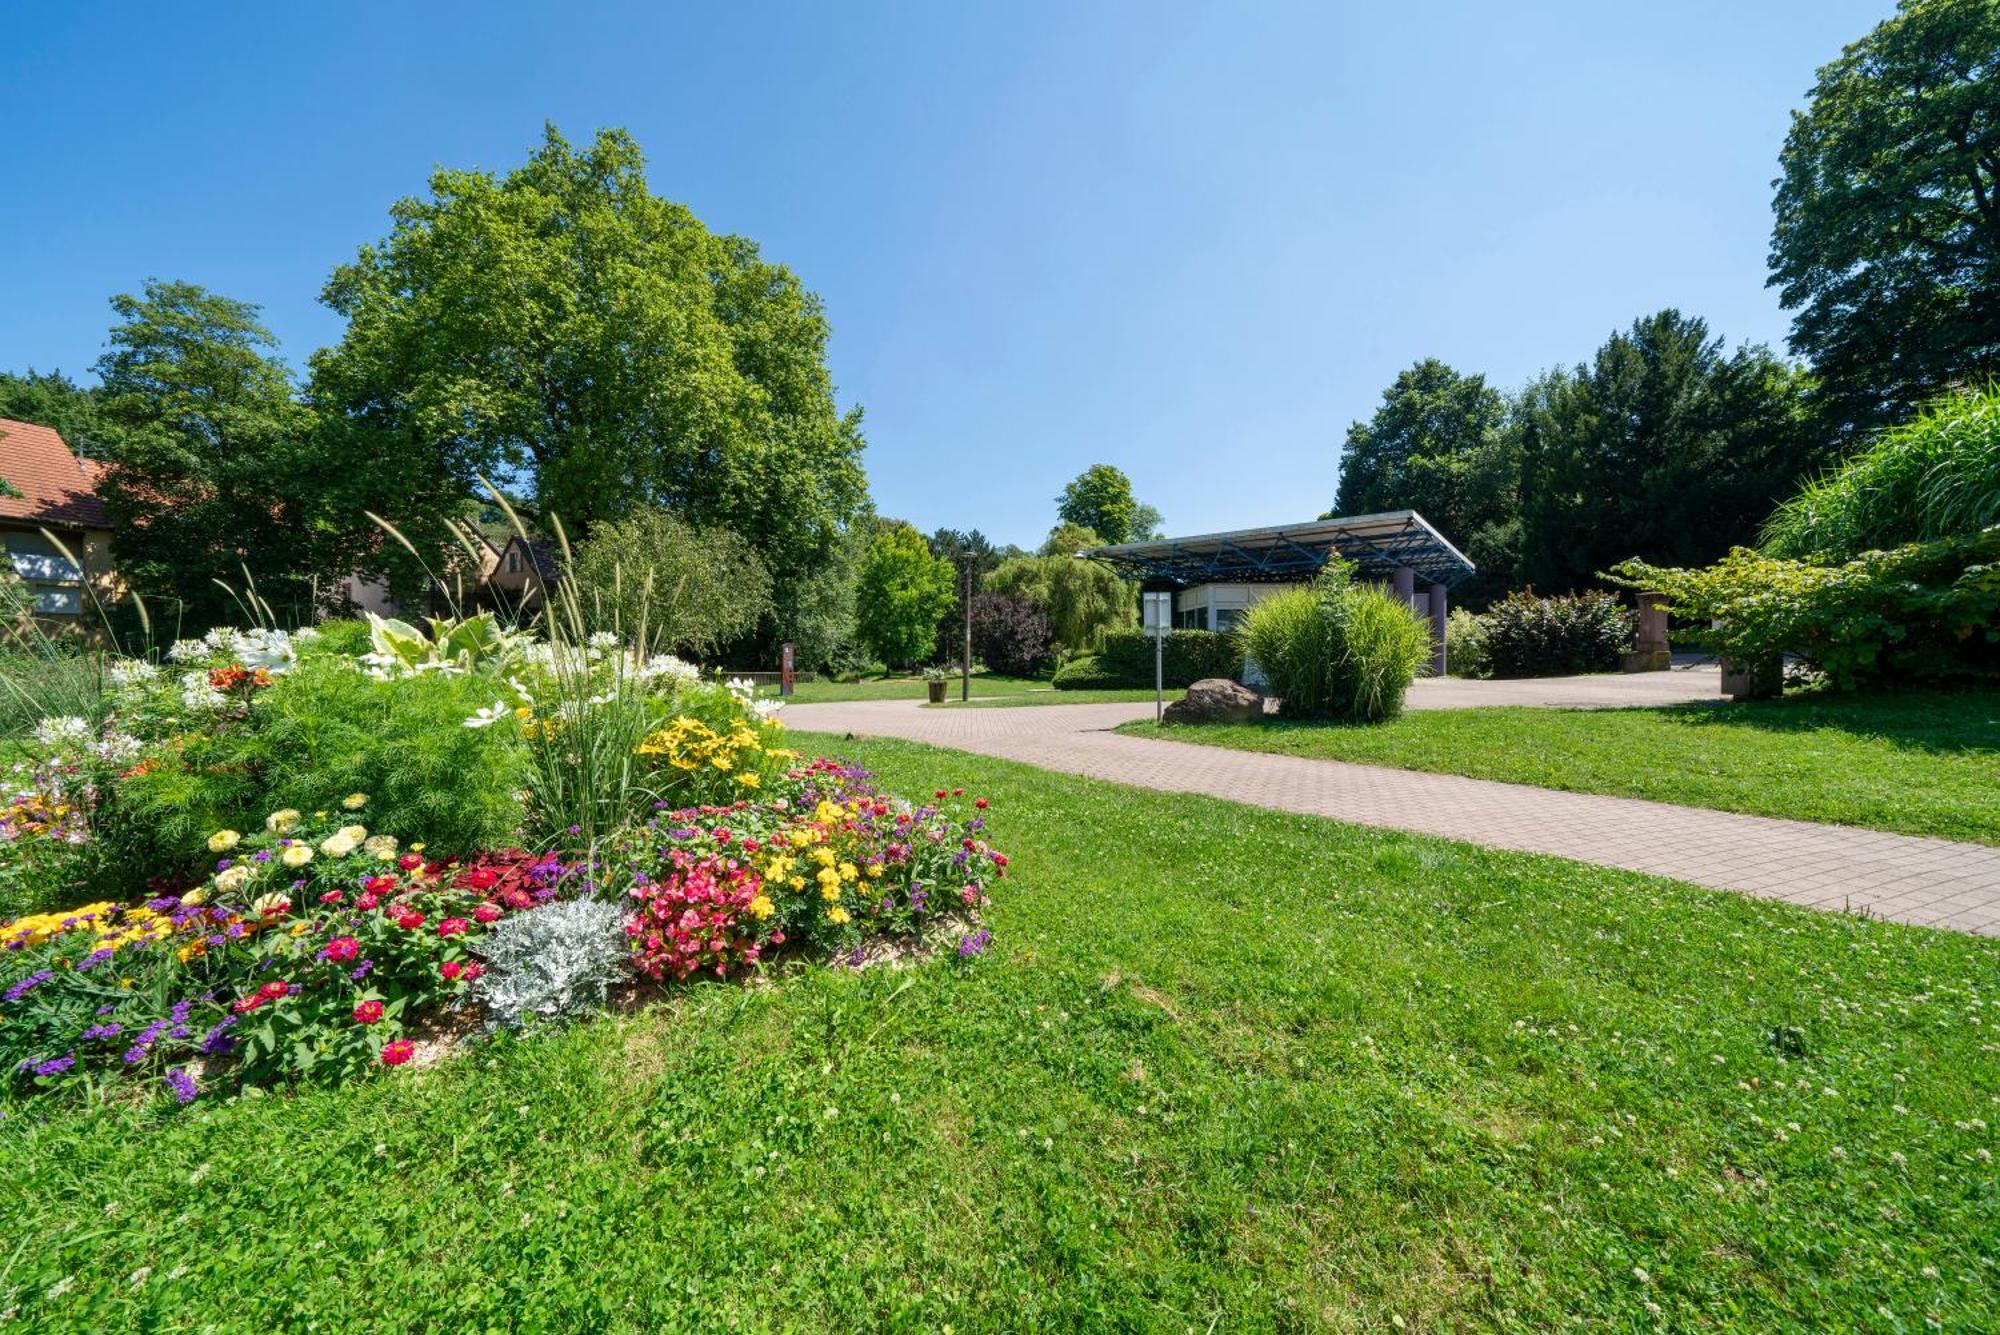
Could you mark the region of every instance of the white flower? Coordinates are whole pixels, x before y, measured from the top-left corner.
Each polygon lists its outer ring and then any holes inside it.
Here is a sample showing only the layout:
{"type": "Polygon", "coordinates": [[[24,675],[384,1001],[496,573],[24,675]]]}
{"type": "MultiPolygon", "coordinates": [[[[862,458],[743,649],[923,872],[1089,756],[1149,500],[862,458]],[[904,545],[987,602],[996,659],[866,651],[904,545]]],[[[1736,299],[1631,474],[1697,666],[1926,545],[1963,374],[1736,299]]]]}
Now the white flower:
{"type": "Polygon", "coordinates": [[[331,858],[337,859],[343,858],[353,852],[358,842],[343,830],[330,835],[319,844],[319,851],[331,858]]]}
{"type": "Polygon", "coordinates": [[[158,670],[153,663],[140,659],[122,658],[113,662],[107,670],[107,676],[115,689],[129,689],[149,684],[157,678],[158,670]]]}
{"type": "Polygon", "coordinates": [[[679,683],[693,683],[699,679],[699,668],[671,654],[658,654],[635,667],[635,674],[642,680],[666,679],[679,683]]]}
{"type": "Polygon", "coordinates": [[[515,676],[510,676],[506,679],[508,685],[515,693],[522,704],[532,706],[535,702],[535,698],[523,683],[515,676]]]}
{"type": "Polygon", "coordinates": [[[208,653],[207,647],[199,640],[182,639],[176,641],[166,654],[167,660],[177,663],[197,662],[205,658],[208,653]]]}
{"type": "Polygon", "coordinates": [[[483,728],[505,719],[511,712],[502,701],[496,701],[491,707],[480,709],[466,719],[463,725],[468,728],[483,728]]]}
{"type": "Polygon", "coordinates": [[[291,632],[291,639],[295,644],[312,640],[319,638],[321,633],[316,627],[303,627],[291,632]]]}
{"type": "Polygon", "coordinates": [[[132,735],[111,730],[96,744],[95,751],[100,759],[113,764],[125,764],[137,758],[143,749],[143,743],[132,735]]]}
{"type": "Polygon", "coordinates": [[[784,708],[785,703],[782,699],[774,698],[763,698],[750,701],[750,708],[755,717],[761,720],[768,720],[776,716],[784,708]]]}
{"type": "Polygon", "coordinates": [[[88,720],[75,716],[58,716],[41,720],[34,728],[31,735],[34,742],[44,747],[61,748],[87,744],[91,739],[94,731],[88,720]]]}
{"type": "Polygon", "coordinates": [[[227,698],[210,684],[205,673],[198,671],[183,673],[180,682],[180,693],[183,707],[192,712],[201,712],[220,709],[228,704],[227,698]]]}
{"type": "Polygon", "coordinates": [[[599,631],[591,634],[588,638],[588,644],[591,649],[606,650],[617,647],[619,643],[619,638],[615,633],[607,631],[599,631]]]}

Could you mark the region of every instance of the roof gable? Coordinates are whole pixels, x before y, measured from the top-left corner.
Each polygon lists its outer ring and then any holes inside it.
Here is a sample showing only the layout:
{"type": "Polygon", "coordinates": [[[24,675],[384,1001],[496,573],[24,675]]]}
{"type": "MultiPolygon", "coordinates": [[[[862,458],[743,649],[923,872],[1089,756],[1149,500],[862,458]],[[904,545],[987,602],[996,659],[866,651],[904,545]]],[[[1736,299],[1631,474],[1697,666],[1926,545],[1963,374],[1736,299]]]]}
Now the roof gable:
{"type": "Polygon", "coordinates": [[[0,518],[54,526],[109,529],[106,511],[94,488],[104,469],[95,461],[79,459],[52,428],[0,418],[0,474],[21,496],[0,496],[0,518]]]}

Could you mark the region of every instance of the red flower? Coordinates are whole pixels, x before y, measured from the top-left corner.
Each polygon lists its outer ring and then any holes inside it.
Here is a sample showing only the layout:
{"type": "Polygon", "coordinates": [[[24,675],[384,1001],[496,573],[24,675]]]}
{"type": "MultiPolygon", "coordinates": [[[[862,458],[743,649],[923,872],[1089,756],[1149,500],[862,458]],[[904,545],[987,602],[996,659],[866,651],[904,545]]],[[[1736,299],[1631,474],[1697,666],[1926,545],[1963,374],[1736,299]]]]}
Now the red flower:
{"type": "Polygon", "coordinates": [[[461,976],[465,981],[470,982],[482,977],[484,972],[483,964],[476,961],[465,963],[461,976]]]}
{"type": "Polygon", "coordinates": [[[407,930],[413,931],[421,927],[425,921],[425,915],[418,913],[413,910],[406,910],[395,918],[395,922],[398,927],[407,930]]]}
{"type": "Polygon", "coordinates": [[[399,1066],[408,1062],[414,1053],[414,1042],[405,1039],[391,1042],[385,1045],[381,1053],[381,1060],[384,1065],[399,1066]]]}
{"type": "Polygon", "coordinates": [[[473,916],[476,921],[482,924],[489,924],[499,919],[502,915],[502,911],[498,906],[491,903],[483,903],[474,910],[473,916]]]}
{"type": "Polygon", "coordinates": [[[384,1007],[380,1000],[366,1000],[354,1006],[353,1017],[357,1023],[366,1025],[375,1023],[383,1019],[384,1007]]]}
{"type": "Polygon", "coordinates": [[[946,798],[947,794],[946,790],[935,790],[934,797],[938,800],[942,800],[946,798]]]}
{"type": "Polygon", "coordinates": [[[998,852],[993,852],[990,855],[994,863],[997,867],[1004,868],[1009,865],[1009,860],[1006,855],[998,852]]]}
{"type": "Polygon", "coordinates": [[[329,890],[319,896],[319,902],[326,904],[336,904],[342,902],[344,895],[340,890],[329,890]]]}
{"type": "Polygon", "coordinates": [[[413,853],[405,855],[398,859],[397,866],[406,872],[415,870],[423,866],[423,859],[419,855],[413,853]]]}
{"type": "Polygon", "coordinates": [[[965,793],[964,788],[954,788],[951,794],[955,797],[963,797],[965,793]]]}
{"type": "Polygon", "coordinates": [[[372,893],[365,893],[356,900],[356,907],[363,911],[373,910],[379,903],[379,896],[372,893]]]}
{"type": "Polygon", "coordinates": [[[380,874],[366,879],[363,886],[364,890],[371,894],[379,895],[393,891],[397,884],[397,878],[392,874],[380,874]]]}
{"type": "Polygon", "coordinates": [[[281,999],[289,995],[290,991],[290,985],[283,981],[274,980],[263,985],[259,990],[257,994],[259,998],[265,1001],[273,1001],[281,999]]]}
{"type": "Polygon", "coordinates": [[[458,917],[450,917],[439,923],[437,930],[439,937],[451,937],[465,933],[469,927],[466,919],[458,917]]]}
{"type": "Polygon", "coordinates": [[[359,943],[355,938],[348,936],[335,937],[328,942],[323,951],[324,957],[332,961],[343,962],[354,959],[358,955],[359,943]]]}
{"type": "Polygon", "coordinates": [[[441,963],[440,970],[441,976],[448,981],[455,981],[459,979],[464,967],[463,962],[452,960],[441,963]]]}
{"type": "Polygon", "coordinates": [[[461,883],[464,887],[481,891],[490,889],[499,882],[499,874],[490,868],[481,867],[468,871],[461,878],[461,883]]]}
{"type": "Polygon", "coordinates": [[[974,804],[977,809],[984,810],[988,808],[990,804],[988,799],[984,797],[976,798],[974,804]]]}

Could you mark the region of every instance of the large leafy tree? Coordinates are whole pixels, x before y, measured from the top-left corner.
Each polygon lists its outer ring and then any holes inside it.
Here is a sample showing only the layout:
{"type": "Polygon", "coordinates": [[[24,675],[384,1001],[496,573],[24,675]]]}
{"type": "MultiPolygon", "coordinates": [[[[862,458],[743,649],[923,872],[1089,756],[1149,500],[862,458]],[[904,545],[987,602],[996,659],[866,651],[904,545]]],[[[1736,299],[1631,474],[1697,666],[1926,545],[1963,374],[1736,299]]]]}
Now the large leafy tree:
{"type": "Polygon", "coordinates": [[[1790,347],[1813,363],[1834,420],[1854,428],[1894,420],[1955,381],[1977,383],[2000,374],[2000,90],[2000,5],[1991,0],[1902,0],[1896,14],[1819,71],[1808,108],[1795,116],[1783,150],[1776,198],[1770,281],[1794,316],[1790,347]]]}
{"type": "Polygon", "coordinates": [[[1764,518],[1824,456],[1806,406],[1807,378],[1759,344],[1728,352],[1703,321],[1666,309],[1610,337],[1589,364],[1549,373],[1526,389],[1518,407],[1522,457],[1521,576],[1546,593],[1589,585],[1613,563],[1635,555],[1659,564],[1700,565],[1754,539],[1764,518]]]}
{"type": "Polygon", "coordinates": [[[251,580],[279,615],[302,615],[355,555],[365,521],[350,502],[368,478],[368,464],[328,457],[315,442],[312,415],[296,400],[290,376],[254,306],[219,295],[193,283],[151,281],[139,295],[121,294],[111,302],[119,318],[96,369],[100,379],[92,444],[112,466],[99,488],[113,524],[121,572],[140,593],[179,603],[193,622],[243,616],[238,603],[251,580]]]}
{"type": "Polygon", "coordinates": [[[1346,437],[1334,514],[1355,515],[1414,508],[1470,556],[1480,570],[1477,582],[1463,588],[1460,596],[1479,600],[1505,589],[1511,581],[1517,559],[1520,460],[1518,442],[1509,427],[1508,402],[1479,375],[1464,375],[1438,359],[1426,358],[1397,376],[1369,421],[1352,423],[1346,437]]]}
{"type": "Polygon", "coordinates": [[[923,535],[906,521],[881,521],[861,560],[856,589],[856,614],[860,641],[881,659],[892,666],[908,666],[934,649],[940,620],[953,605],[957,575],[951,562],[933,555],[923,535]]]}
{"type": "Polygon", "coordinates": [[[585,611],[597,627],[611,629],[630,641],[700,659],[749,632],[770,605],[770,577],[759,554],[730,529],[694,526],[672,512],[650,509],[599,524],[577,550],[573,571],[585,611]]]}
{"type": "Polygon", "coordinates": [[[0,372],[0,418],[30,423],[55,429],[74,450],[93,457],[103,452],[100,398],[92,389],[82,386],[59,371],[44,373],[31,369],[21,374],[0,372]]]}
{"type": "Polygon", "coordinates": [[[1100,544],[1101,535],[1074,523],[1063,523],[1054,528],[1036,555],[1003,560],[984,582],[987,590],[1026,602],[1041,611],[1051,625],[1057,647],[1067,655],[1095,650],[1106,631],[1130,626],[1136,619],[1137,588],[1109,567],[1096,562],[1077,559],[1075,553],[1100,544]]]}
{"type": "Polygon", "coordinates": [[[575,534],[643,508],[667,507],[695,524],[723,524],[756,547],[775,579],[773,639],[796,635],[822,593],[816,583],[865,499],[859,412],[839,413],[824,358],[829,326],[820,303],[786,267],[763,260],[750,240],[711,233],[689,210],[650,191],[639,146],[623,131],[605,131],[580,150],[551,128],[525,164],[507,174],[445,169],[432,176],[429,195],[395,205],[390,233],[333,273],[322,298],[349,321],[341,343],[313,358],[312,392],[358,455],[394,440],[419,473],[471,490],[475,473],[517,478],[575,534]]]}
{"type": "Polygon", "coordinates": [[[1107,464],[1095,464],[1069,483],[1058,500],[1058,517],[1062,522],[1091,530],[1107,543],[1122,543],[1130,540],[1138,508],[1129,479],[1121,470],[1107,464]]]}

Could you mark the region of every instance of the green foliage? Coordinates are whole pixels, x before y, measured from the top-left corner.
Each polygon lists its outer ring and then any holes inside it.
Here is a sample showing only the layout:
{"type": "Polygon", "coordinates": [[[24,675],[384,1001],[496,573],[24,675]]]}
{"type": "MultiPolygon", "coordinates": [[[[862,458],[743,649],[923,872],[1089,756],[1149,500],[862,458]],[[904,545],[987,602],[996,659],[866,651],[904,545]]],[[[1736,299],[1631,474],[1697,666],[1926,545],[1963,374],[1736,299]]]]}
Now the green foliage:
{"type": "MultiPolygon", "coordinates": [[[[1226,632],[1192,629],[1173,629],[1164,636],[1161,666],[1167,688],[1184,688],[1199,680],[1218,677],[1236,680],[1243,668],[1243,647],[1235,635],[1226,632]]],[[[1153,634],[1142,631],[1119,631],[1105,634],[1095,661],[1098,669],[1086,685],[1092,688],[1116,687],[1149,688],[1155,684],[1155,654],[1153,634]]],[[[1074,676],[1057,684],[1070,690],[1086,684],[1074,676]]]]}
{"type": "Polygon", "coordinates": [[[1110,668],[1095,654],[1086,654],[1070,658],[1059,667],[1053,676],[1051,685],[1058,691],[1115,689],[1131,685],[1126,677],[1110,668]]]}
{"type": "Polygon", "coordinates": [[[1837,566],[1779,559],[1741,548],[1705,569],[1665,569],[1630,560],[1612,569],[1614,580],[1633,589],[1666,594],[1672,613],[1702,641],[1737,663],[1752,664],[1796,653],[1840,686],[1850,687],[1880,679],[1943,678],[2000,671],[2000,525],[1972,536],[1940,539],[1869,552],[1837,566]]]}
{"type": "Polygon", "coordinates": [[[873,654],[894,665],[906,666],[931,653],[939,622],[955,601],[956,574],[951,563],[933,556],[924,538],[913,526],[901,521],[884,521],[879,526],[861,562],[856,592],[856,610],[860,640],[873,654]]]}
{"type": "Polygon", "coordinates": [[[385,619],[371,612],[366,614],[371,657],[376,665],[394,675],[432,670],[466,673],[480,671],[490,674],[502,672],[521,657],[522,638],[503,629],[490,611],[455,619],[426,618],[427,632],[398,619],[385,619]]]}
{"type": "Polygon", "coordinates": [[[1631,646],[1637,623],[1637,613],[1621,605],[1615,596],[1598,589],[1575,595],[1538,597],[1531,592],[1516,593],[1497,603],[1480,616],[1483,658],[1489,674],[1501,678],[1553,676],[1617,669],[1621,654],[1631,646]]]}
{"type": "Polygon", "coordinates": [[[88,457],[102,457],[103,445],[100,398],[92,389],[84,387],[60,372],[40,373],[32,369],[20,374],[0,371],[0,418],[45,426],[57,431],[72,449],[88,457]]]}
{"type": "Polygon", "coordinates": [[[1713,560],[1733,545],[1748,542],[1770,510],[1823,456],[1805,407],[1805,378],[1758,344],[1727,353],[1703,322],[1666,309],[1613,336],[1587,365],[1550,373],[1527,388],[1517,409],[1522,450],[1521,579],[1560,592],[1586,586],[1610,563],[1633,555],[1658,563],[1691,564],[1713,560]]]}
{"type": "MultiPolygon", "coordinates": [[[[1116,544],[1131,540],[1138,507],[1133,497],[1130,479],[1120,470],[1107,464],[1095,464],[1065,486],[1063,494],[1057,498],[1059,519],[1064,523],[1091,530],[1105,543],[1116,544]]],[[[1157,522],[1157,512],[1151,517],[1157,522]]]]}
{"type": "Polygon", "coordinates": [[[1369,422],[1351,424],[1341,459],[1338,498],[1330,516],[1352,516],[1415,508],[1480,567],[1477,577],[1454,594],[1480,602],[1507,588],[1513,574],[1520,479],[1519,440],[1509,428],[1507,401],[1479,375],[1462,375],[1436,358],[1426,358],[1396,377],[1369,422]]]}
{"type": "Polygon", "coordinates": [[[592,625],[614,630],[627,642],[643,642],[644,647],[700,658],[750,633],[771,609],[771,577],[763,560],[750,544],[726,527],[693,525],[674,513],[654,508],[600,524],[580,546],[572,573],[592,625]]]}
{"type": "Polygon", "coordinates": [[[1240,631],[1245,648],[1264,675],[1287,717],[1375,722],[1399,714],[1410,682],[1431,656],[1430,628],[1401,599],[1378,587],[1353,583],[1351,566],[1336,562],[1324,568],[1312,588],[1286,591],[1252,605],[1240,631]]]}
{"type": "Polygon", "coordinates": [[[256,829],[273,810],[330,808],[349,793],[368,793],[373,828],[404,840],[423,840],[440,856],[511,843],[524,814],[516,794],[526,780],[519,746],[499,731],[465,727],[466,718],[493,702],[493,687],[480,678],[428,672],[383,682],[334,657],[308,659],[259,694],[243,715],[179,733],[148,753],[149,763],[119,783],[104,823],[108,874],[130,882],[187,869],[198,862],[203,840],[216,828],[256,829]]]}
{"type": "Polygon", "coordinates": [[[763,260],[750,240],[711,233],[689,210],[650,191],[639,146],[625,132],[605,131],[580,150],[551,128],[525,164],[507,174],[440,168],[426,196],[397,203],[390,233],[331,275],[323,299],[349,322],[341,343],[313,358],[313,396],[333,414],[342,448],[372,459],[378,450],[470,492],[476,474],[525,473],[540,504],[586,538],[596,524],[648,508],[669,508],[693,525],[724,525],[758,549],[774,579],[775,637],[800,639],[822,591],[815,581],[865,499],[859,414],[838,412],[824,356],[829,325],[820,303],[787,268],[763,260]]]}
{"type": "Polygon", "coordinates": [[[380,461],[350,467],[327,455],[314,433],[313,415],[294,396],[291,378],[254,306],[218,295],[192,283],[150,281],[139,296],[119,295],[111,301],[120,321],[109,333],[109,349],[98,362],[100,446],[113,466],[97,485],[117,534],[120,574],[161,610],[179,603],[187,624],[202,627],[234,616],[235,602],[215,581],[240,589],[248,569],[272,610],[293,621],[310,619],[316,591],[314,580],[341,576],[368,541],[363,513],[380,461]]]}
{"type": "Polygon", "coordinates": [[[976,660],[992,671],[1027,677],[1045,670],[1053,656],[1053,629],[1043,611],[1024,600],[990,592],[975,596],[971,608],[971,643],[976,660]]]}
{"type": "Polygon", "coordinates": [[[1072,526],[1056,530],[1040,556],[1015,558],[1001,563],[984,582],[989,591],[1024,600],[1040,608],[1050,621],[1059,649],[1070,655],[1093,651],[1105,633],[1134,624],[1137,618],[1134,588],[1107,567],[1050,549],[1054,544],[1082,539],[1072,551],[1095,544],[1095,536],[1072,526]]]}
{"type": "Polygon", "coordinates": [[[1485,622],[1480,615],[1459,606],[1450,610],[1446,624],[1447,668],[1451,675],[1475,679],[1493,676],[1492,662],[1488,649],[1485,622]]]}
{"type": "Polygon", "coordinates": [[[2000,8],[1986,0],[1902,0],[1895,14],[1819,71],[1807,111],[1795,115],[1784,145],[1776,194],[1770,281],[1794,316],[1790,342],[1795,352],[1812,360],[1834,418],[1852,429],[1891,421],[1954,384],[2000,376],[2000,106],[1992,92],[2000,73],[2000,8]]]}
{"type": "Polygon", "coordinates": [[[1885,431],[1834,472],[1807,484],[1771,516],[1763,531],[1763,549],[1774,557],[1844,561],[1865,551],[1908,542],[1974,533],[2000,522],[2000,388],[1979,393],[1947,395],[1912,421],[1885,431]]]}

